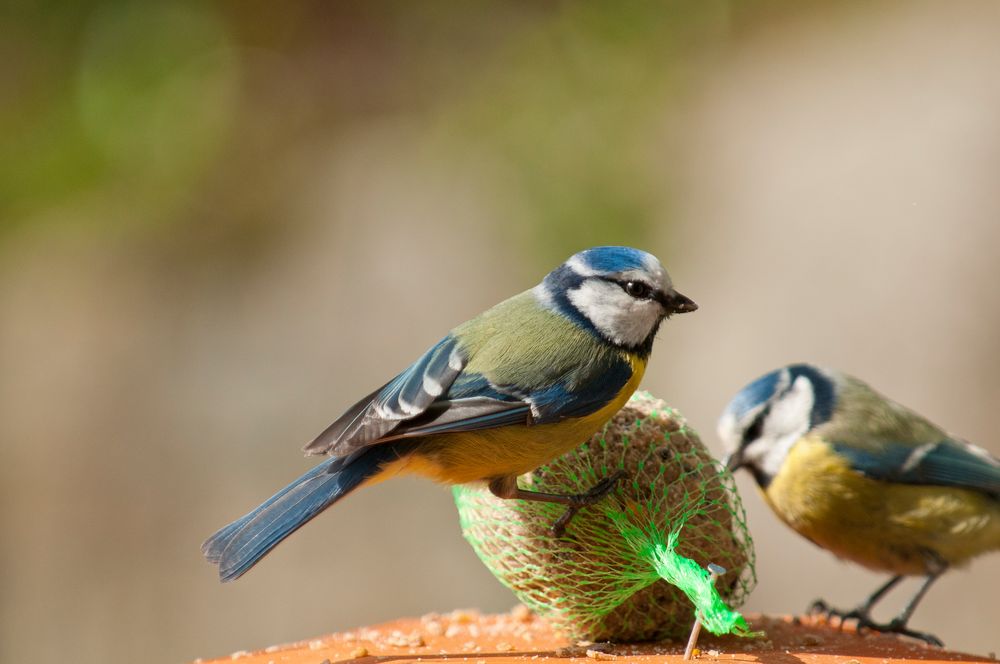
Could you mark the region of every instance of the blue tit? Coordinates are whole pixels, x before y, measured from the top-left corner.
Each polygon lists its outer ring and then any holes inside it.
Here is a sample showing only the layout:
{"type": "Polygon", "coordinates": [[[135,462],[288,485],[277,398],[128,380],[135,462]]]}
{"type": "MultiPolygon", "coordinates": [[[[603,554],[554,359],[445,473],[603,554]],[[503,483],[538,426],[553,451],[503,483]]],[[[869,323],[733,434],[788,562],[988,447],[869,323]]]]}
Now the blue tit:
{"type": "Polygon", "coordinates": [[[555,524],[556,535],[578,508],[596,501],[613,488],[613,475],[583,495],[555,495],[519,489],[516,478],[554,459],[586,440],[625,403],[639,385],[660,323],[672,314],[695,311],[698,305],[675,290],[661,263],[649,253],[626,247],[596,247],[575,254],[534,287],[499,304],[455,328],[401,373],[356,403],[305,448],[306,453],[330,457],[242,517],[218,531],[203,544],[203,553],[218,569],[222,582],[237,579],[295,530],[358,487],[403,474],[417,474],[446,485],[486,481],[492,493],[501,498],[547,501],[567,505],[566,514],[555,524]]]}
{"type": "Polygon", "coordinates": [[[774,513],[799,534],[841,558],[893,576],[859,607],[849,611],[834,610],[819,600],[812,610],[857,621],[860,629],[899,633],[941,645],[935,636],[907,629],[909,618],[932,583],[949,567],[962,565],[979,554],[1000,548],[1000,461],[982,449],[951,436],[921,416],[879,394],[862,381],[842,373],[805,364],[793,364],[767,374],[743,388],[728,405],[719,422],[719,434],[732,452],[726,462],[728,469],[748,468],[774,513]],[[923,584],[898,617],[883,625],[871,618],[872,607],[907,574],[927,577],[923,584]]]}

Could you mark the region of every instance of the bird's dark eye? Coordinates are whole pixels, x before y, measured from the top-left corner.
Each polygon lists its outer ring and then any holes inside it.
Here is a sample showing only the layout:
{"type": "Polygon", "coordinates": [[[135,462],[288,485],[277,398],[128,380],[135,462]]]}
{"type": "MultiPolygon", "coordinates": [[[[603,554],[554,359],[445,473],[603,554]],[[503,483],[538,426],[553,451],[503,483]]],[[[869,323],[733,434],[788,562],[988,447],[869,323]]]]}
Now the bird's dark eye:
{"type": "Polygon", "coordinates": [[[649,297],[651,290],[649,286],[642,282],[634,281],[628,281],[623,284],[623,288],[628,295],[638,299],[643,299],[649,297]]]}
{"type": "Polygon", "coordinates": [[[744,443],[752,442],[753,441],[760,437],[763,431],[764,419],[764,412],[763,414],[758,415],[749,427],[745,431],[743,438],[744,443]]]}

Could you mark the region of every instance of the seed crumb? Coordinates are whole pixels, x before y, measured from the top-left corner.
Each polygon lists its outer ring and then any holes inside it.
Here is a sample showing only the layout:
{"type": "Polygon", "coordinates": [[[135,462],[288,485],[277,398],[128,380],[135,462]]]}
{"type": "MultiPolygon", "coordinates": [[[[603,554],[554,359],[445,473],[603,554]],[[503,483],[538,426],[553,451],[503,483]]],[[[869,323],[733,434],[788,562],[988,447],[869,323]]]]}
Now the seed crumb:
{"type": "Polygon", "coordinates": [[[617,656],[613,654],[604,652],[594,649],[587,649],[585,654],[588,658],[598,660],[613,660],[617,658],[617,656]]]}
{"type": "Polygon", "coordinates": [[[351,651],[351,657],[355,658],[359,658],[368,656],[369,652],[367,648],[363,647],[358,647],[351,651]]]}
{"type": "Polygon", "coordinates": [[[534,618],[532,611],[526,606],[522,604],[519,604],[512,609],[511,614],[514,619],[519,622],[526,623],[531,622],[534,618]]]}
{"type": "Polygon", "coordinates": [[[232,653],[230,657],[233,661],[234,660],[249,656],[250,655],[249,651],[241,650],[232,653]]]}
{"type": "Polygon", "coordinates": [[[496,644],[496,649],[501,652],[509,652],[514,649],[513,645],[507,642],[501,642],[496,644]]]}

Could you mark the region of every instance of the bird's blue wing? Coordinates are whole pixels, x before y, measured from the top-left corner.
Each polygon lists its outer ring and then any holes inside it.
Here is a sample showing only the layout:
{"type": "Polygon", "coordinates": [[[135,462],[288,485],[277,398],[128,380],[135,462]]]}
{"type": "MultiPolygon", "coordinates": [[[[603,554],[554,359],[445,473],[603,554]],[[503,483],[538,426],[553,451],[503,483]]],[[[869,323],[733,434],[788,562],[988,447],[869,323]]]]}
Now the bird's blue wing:
{"type": "Polygon", "coordinates": [[[541,384],[532,386],[498,383],[478,374],[463,373],[455,382],[448,394],[448,398],[459,399],[473,397],[515,402],[530,408],[531,424],[547,424],[573,417],[583,417],[599,410],[616,398],[632,376],[632,366],[619,352],[597,352],[585,362],[576,364],[557,377],[552,377],[541,384]]]}
{"type": "Polygon", "coordinates": [[[497,384],[481,374],[465,371],[468,358],[455,338],[450,335],[429,350],[411,366],[388,383],[357,403],[305,448],[307,453],[349,456],[370,445],[398,439],[444,433],[479,430],[519,424],[524,425],[552,423],[568,417],[583,417],[602,408],[618,395],[632,375],[631,365],[618,353],[600,355],[539,386],[497,384]]]}
{"type": "Polygon", "coordinates": [[[485,429],[518,424],[527,425],[554,423],[566,418],[583,417],[601,409],[618,396],[632,375],[631,365],[619,354],[598,354],[586,363],[541,386],[527,387],[523,385],[497,384],[481,374],[465,371],[459,375],[443,398],[433,403],[422,416],[400,424],[386,439],[485,429]]]}
{"type": "Polygon", "coordinates": [[[325,454],[345,458],[373,444],[409,437],[456,431],[467,431],[516,424],[524,424],[530,421],[530,405],[511,394],[499,392],[478,374],[462,375],[469,359],[455,338],[448,335],[402,372],[386,384],[359,401],[303,449],[309,454],[325,454]],[[453,389],[459,376],[458,389],[453,389]]]}
{"type": "Polygon", "coordinates": [[[1000,498],[1000,461],[984,450],[963,441],[943,440],[938,442],[915,446],[909,444],[890,442],[875,450],[834,443],[833,447],[838,454],[848,459],[853,469],[871,478],[898,483],[947,486],[977,490],[1000,498]]]}
{"type": "Polygon", "coordinates": [[[449,389],[466,364],[468,359],[453,336],[448,335],[429,350],[409,367],[386,384],[359,401],[304,448],[307,453],[346,456],[372,443],[383,440],[404,422],[424,414],[431,405],[449,389]]]}

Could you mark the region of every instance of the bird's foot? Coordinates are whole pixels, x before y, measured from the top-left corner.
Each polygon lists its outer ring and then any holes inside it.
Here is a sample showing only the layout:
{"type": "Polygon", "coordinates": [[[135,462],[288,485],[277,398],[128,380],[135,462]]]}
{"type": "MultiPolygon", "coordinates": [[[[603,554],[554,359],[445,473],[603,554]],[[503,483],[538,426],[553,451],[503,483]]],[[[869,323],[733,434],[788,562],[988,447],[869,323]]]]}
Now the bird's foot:
{"type": "Polygon", "coordinates": [[[839,618],[839,626],[843,626],[847,620],[857,620],[856,628],[859,634],[867,630],[880,633],[893,633],[921,640],[931,645],[942,647],[943,643],[939,638],[931,634],[915,631],[906,627],[906,622],[898,618],[886,623],[878,623],[873,620],[865,607],[860,607],[847,611],[839,610],[830,606],[821,599],[812,603],[808,610],[809,615],[822,615],[828,620],[834,617],[839,618]]]}
{"type": "Polygon", "coordinates": [[[880,624],[869,619],[858,622],[858,629],[859,633],[865,629],[880,633],[886,633],[897,634],[924,641],[925,643],[939,647],[943,647],[943,643],[939,638],[932,634],[911,630],[906,626],[906,622],[898,619],[894,619],[888,623],[880,624]]]}
{"type": "Polygon", "coordinates": [[[861,606],[857,608],[846,611],[834,608],[821,599],[819,599],[809,605],[807,612],[810,615],[819,615],[824,617],[828,621],[832,618],[836,618],[838,627],[843,628],[845,622],[849,620],[858,620],[858,632],[863,625],[874,624],[868,611],[865,607],[861,606]]]}
{"type": "Polygon", "coordinates": [[[864,608],[860,607],[847,611],[841,610],[830,606],[823,599],[816,599],[810,606],[806,612],[810,615],[823,615],[828,621],[835,616],[839,621],[840,627],[848,620],[857,620],[860,628],[861,624],[872,623],[869,613],[864,608]]]}
{"type": "Polygon", "coordinates": [[[578,511],[583,507],[596,503],[611,493],[617,484],[625,475],[624,470],[618,470],[605,477],[585,493],[569,496],[572,501],[565,511],[553,524],[551,528],[552,535],[558,538],[564,534],[567,526],[578,511]]]}

